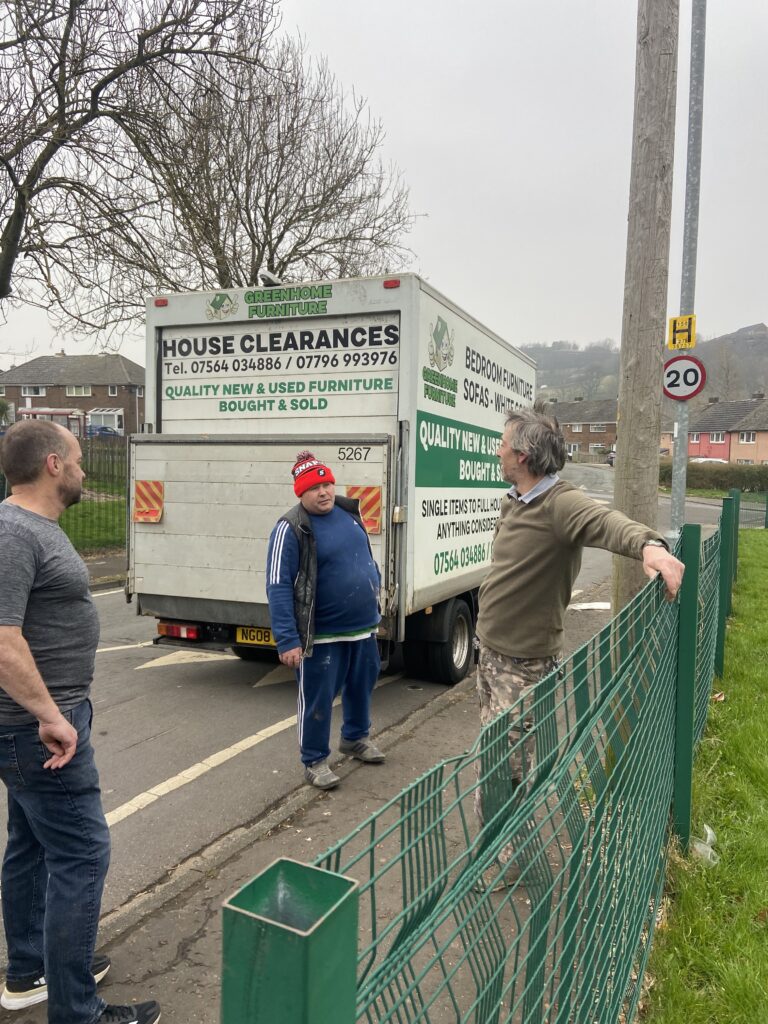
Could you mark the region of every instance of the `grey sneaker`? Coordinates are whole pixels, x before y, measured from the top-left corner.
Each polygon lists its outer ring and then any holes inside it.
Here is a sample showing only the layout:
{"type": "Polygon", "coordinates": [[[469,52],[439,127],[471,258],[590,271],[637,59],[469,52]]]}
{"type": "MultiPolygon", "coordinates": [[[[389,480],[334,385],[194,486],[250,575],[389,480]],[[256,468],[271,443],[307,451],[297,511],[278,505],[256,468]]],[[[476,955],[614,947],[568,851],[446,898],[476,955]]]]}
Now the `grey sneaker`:
{"type": "Polygon", "coordinates": [[[327,790],[336,787],[341,781],[339,777],[329,767],[327,760],[323,760],[309,765],[305,766],[305,779],[314,786],[322,790],[327,790]]]}
{"type": "Polygon", "coordinates": [[[354,741],[349,741],[342,738],[339,745],[340,752],[351,756],[366,763],[381,763],[385,761],[385,754],[378,749],[367,737],[354,741]]]}

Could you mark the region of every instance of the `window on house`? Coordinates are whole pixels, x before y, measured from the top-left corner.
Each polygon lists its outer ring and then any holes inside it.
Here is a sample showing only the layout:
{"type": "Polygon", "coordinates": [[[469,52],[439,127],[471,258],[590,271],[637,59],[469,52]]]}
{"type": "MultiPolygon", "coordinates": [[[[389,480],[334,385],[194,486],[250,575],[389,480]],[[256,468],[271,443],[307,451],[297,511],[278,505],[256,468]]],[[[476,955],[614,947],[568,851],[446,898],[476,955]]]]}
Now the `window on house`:
{"type": "Polygon", "coordinates": [[[689,434],[689,439],[691,443],[700,443],[700,432],[693,432],[689,434]]]}
{"type": "Polygon", "coordinates": [[[108,393],[109,397],[116,397],[118,393],[118,389],[117,385],[111,384],[108,387],[108,393]]]}
{"type": "Polygon", "coordinates": [[[580,443],[567,443],[567,450],[570,454],[574,454],[579,452],[580,448],[580,443]]]}
{"type": "Polygon", "coordinates": [[[589,445],[589,452],[602,452],[605,446],[601,443],[595,443],[589,445]]]}
{"type": "Polygon", "coordinates": [[[724,443],[725,438],[724,436],[724,432],[710,432],[710,443],[716,444],[717,443],[724,443]]]}
{"type": "Polygon", "coordinates": [[[144,396],[144,387],[142,386],[138,386],[137,391],[137,397],[139,398],[143,398],[144,396]]]}
{"type": "Polygon", "coordinates": [[[582,432],[583,427],[581,423],[573,423],[570,428],[572,432],[582,432]]]}
{"type": "Polygon", "coordinates": [[[89,385],[68,385],[66,388],[66,397],[90,397],[92,393],[92,387],[89,385]]]}
{"type": "Polygon", "coordinates": [[[750,465],[754,464],[752,459],[737,459],[737,464],[744,465],[750,465]]]}
{"type": "Polygon", "coordinates": [[[46,386],[22,386],[21,393],[23,397],[42,397],[46,396],[46,386]]]}
{"type": "Polygon", "coordinates": [[[605,423],[595,423],[590,425],[590,432],[595,433],[601,433],[605,432],[606,428],[605,423]]]}
{"type": "Polygon", "coordinates": [[[739,437],[739,443],[755,443],[755,431],[747,431],[745,432],[740,432],[739,437]]]}
{"type": "Polygon", "coordinates": [[[1,385],[0,386],[0,397],[4,397],[5,395],[5,387],[1,385]]]}

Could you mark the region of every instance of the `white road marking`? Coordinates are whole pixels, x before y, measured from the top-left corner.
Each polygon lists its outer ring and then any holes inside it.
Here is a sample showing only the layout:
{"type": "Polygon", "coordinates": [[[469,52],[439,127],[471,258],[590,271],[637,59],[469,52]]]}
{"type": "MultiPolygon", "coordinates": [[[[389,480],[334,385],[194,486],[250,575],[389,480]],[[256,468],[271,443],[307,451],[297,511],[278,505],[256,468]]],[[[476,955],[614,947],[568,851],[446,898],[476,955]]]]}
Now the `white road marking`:
{"type": "Polygon", "coordinates": [[[159,657],[136,667],[135,670],[141,670],[172,665],[200,663],[224,660],[238,660],[235,655],[225,653],[202,650],[186,650],[182,649],[159,657]]]}
{"type": "Polygon", "coordinates": [[[573,589],[571,596],[573,597],[577,596],[582,593],[583,593],[583,589],[575,589],[574,591],[573,589]]]}
{"type": "Polygon", "coordinates": [[[259,688],[282,683],[295,681],[295,675],[293,670],[281,664],[266,675],[253,684],[252,688],[259,688]]]}
{"type": "MultiPolygon", "coordinates": [[[[225,763],[241,753],[251,749],[262,742],[296,725],[298,716],[294,715],[275,723],[244,739],[204,759],[163,782],[159,783],[108,813],[105,818],[110,827],[129,817],[163,797],[202,776],[212,769],[225,763]]],[[[403,672],[383,677],[378,682],[377,687],[389,684],[403,677],[403,672]]],[[[338,707],[342,700],[338,698],[333,703],[333,707],[338,707]]]]}
{"type": "Polygon", "coordinates": [[[100,591],[93,592],[91,595],[93,598],[107,596],[111,595],[124,593],[124,590],[121,588],[112,590],[100,591]]]}
{"type": "Polygon", "coordinates": [[[105,648],[96,649],[97,654],[130,649],[147,647],[152,645],[153,641],[147,641],[105,648]]]}
{"type": "Polygon", "coordinates": [[[570,604],[567,610],[610,610],[611,606],[610,602],[585,602],[581,603],[570,604]]]}
{"type": "Polygon", "coordinates": [[[127,818],[177,789],[195,780],[209,771],[262,742],[296,725],[296,714],[274,724],[220,751],[213,754],[163,782],[159,783],[108,813],[105,818],[110,827],[127,818]]]}

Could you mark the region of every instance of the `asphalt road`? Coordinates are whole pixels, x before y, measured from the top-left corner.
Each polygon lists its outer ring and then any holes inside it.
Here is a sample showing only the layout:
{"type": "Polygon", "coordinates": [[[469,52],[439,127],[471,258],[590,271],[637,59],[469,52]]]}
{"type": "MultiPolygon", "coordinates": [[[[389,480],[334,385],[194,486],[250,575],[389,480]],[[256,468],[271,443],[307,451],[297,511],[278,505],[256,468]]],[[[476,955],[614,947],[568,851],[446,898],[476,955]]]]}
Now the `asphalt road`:
{"type": "MultiPolygon", "coordinates": [[[[103,591],[94,595],[102,625],[92,697],[95,707],[94,738],[106,809],[113,836],[113,858],[104,899],[104,913],[115,909],[169,876],[176,866],[227,833],[256,820],[303,782],[295,735],[295,685],[292,674],[270,655],[258,662],[244,662],[232,656],[153,647],[154,620],[136,617],[134,605],[126,605],[122,591],[103,591]]],[[[383,676],[374,699],[374,725],[379,731],[400,721],[444,690],[440,685],[411,680],[402,675],[383,676]]],[[[610,574],[612,557],[604,551],[587,550],[574,601],[578,602],[610,574]]],[[[715,524],[720,510],[714,505],[690,504],[688,520],[715,524]]],[[[609,470],[604,488],[590,488],[599,500],[609,502],[609,470]]],[[[661,529],[668,523],[669,501],[660,499],[661,529]]],[[[331,735],[338,737],[338,722],[331,735]]]]}

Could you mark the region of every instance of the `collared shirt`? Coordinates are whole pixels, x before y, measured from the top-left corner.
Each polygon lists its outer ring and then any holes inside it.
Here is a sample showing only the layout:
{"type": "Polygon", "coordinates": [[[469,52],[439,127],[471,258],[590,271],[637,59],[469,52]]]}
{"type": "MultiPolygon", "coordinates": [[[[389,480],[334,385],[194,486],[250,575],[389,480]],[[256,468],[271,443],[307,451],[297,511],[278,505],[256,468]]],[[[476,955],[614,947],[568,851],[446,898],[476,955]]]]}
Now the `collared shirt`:
{"type": "Polygon", "coordinates": [[[559,481],[559,477],[557,473],[549,474],[537,482],[529,491],[522,495],[519,495],[514,484],[508,492],[509,496],[523,503],[527,504],[548,491],[559,481]]]}

